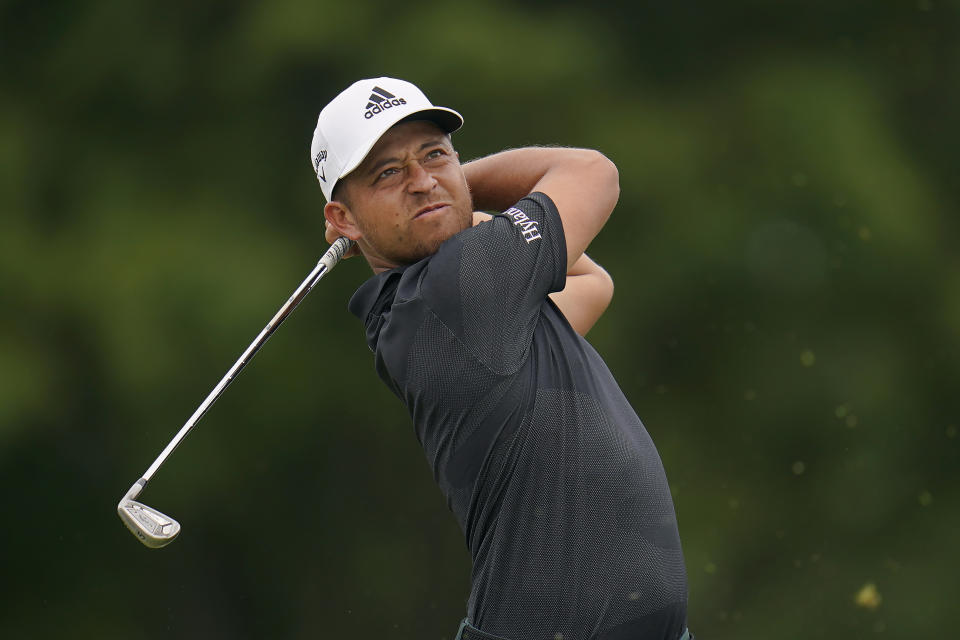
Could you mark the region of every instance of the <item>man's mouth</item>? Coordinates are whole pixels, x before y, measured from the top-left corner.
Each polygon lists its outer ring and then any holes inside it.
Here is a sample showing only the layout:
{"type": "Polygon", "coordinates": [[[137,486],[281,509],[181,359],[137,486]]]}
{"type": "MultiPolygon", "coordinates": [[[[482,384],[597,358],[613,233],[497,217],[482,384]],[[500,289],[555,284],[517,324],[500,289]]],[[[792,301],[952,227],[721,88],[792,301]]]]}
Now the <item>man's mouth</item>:
{"type": "Polygon", "coordinates": [[[419,210],[414,217],[417,218],[431,214],[441,210],[447,207],[448,205],[444,203],[430,205],[419,210]]]}

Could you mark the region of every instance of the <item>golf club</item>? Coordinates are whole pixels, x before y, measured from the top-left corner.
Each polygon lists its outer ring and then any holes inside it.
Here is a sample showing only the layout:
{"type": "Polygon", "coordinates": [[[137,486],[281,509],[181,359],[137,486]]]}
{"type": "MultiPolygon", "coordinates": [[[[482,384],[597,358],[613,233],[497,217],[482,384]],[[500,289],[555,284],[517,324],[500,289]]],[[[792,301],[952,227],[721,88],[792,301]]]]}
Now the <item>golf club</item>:
{"type": "Polygon", "coordinates": [[[320,259],[316,266],[211,392],[143,475],[131,487],[120,501],[117,508],[119,516],[130,531],[146,546],[152,548],[164,547],[175,539],[181,530],[180,524],[168,516],[135,500],[155,473],[249,361],[321,278],[338,263],[354,243],[347,238],[341,237],[333,243],[320,259]]]}

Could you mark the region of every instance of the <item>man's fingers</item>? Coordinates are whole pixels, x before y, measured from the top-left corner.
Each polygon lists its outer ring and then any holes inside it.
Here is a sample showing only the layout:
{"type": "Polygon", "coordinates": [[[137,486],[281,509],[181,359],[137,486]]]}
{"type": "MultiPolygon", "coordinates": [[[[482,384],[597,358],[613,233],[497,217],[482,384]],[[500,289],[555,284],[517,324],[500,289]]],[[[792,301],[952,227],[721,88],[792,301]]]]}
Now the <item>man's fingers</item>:
{"type": "Polygon", "coordinates": [[[483,222],[491,220],[493,216],[484,212],[474,211],[473,214],[473,226],[475,226],[481,222],[483,222]]]}

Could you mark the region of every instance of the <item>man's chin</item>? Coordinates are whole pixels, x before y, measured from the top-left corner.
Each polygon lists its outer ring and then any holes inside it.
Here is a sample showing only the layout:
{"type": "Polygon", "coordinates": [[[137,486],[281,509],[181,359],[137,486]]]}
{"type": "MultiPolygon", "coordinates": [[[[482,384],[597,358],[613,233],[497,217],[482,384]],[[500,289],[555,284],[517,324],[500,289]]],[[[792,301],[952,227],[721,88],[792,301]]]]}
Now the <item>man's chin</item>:
{"type": "Polygon", "coordinates": [[[424,227],[415,243],[406,246],[402,252],[397,252],[389,256],[385,256],[388,262],[396,266],[413,264],[436,253],[444,243],[457,234],[472,226],[468,223],[472,220],[472,213],[470,219],[466,221],[461,220],[461,216],[446,216],[428,231],[424,227]]]}

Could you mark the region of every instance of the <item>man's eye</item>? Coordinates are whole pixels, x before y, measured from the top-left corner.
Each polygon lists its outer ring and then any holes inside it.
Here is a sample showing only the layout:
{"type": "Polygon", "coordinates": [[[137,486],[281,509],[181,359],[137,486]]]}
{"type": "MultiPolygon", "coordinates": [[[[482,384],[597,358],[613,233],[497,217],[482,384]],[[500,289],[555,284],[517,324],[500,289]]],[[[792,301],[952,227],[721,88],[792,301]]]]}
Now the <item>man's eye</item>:
{"type": "Polygon", "coordinates": [[[435,149],[431,151],[426,155],[426,159],[434,159],[439,158],[446,155],[445,150],[441,149],[435,149]]]}
{"type": "Polygon", "coordinates": [[[380,173],[377,179],[387,178],[399,172],[399,169],[395,168],[389,168],[380,173]]]}

